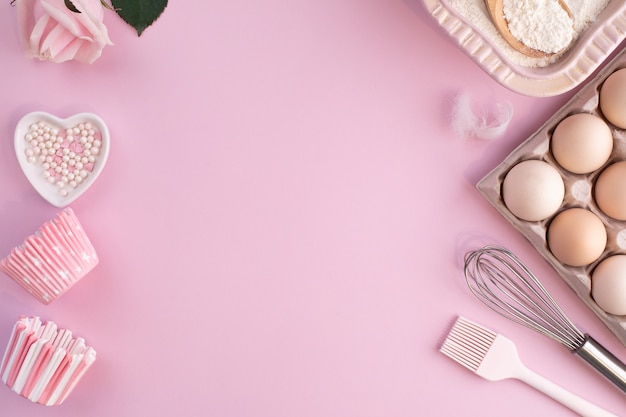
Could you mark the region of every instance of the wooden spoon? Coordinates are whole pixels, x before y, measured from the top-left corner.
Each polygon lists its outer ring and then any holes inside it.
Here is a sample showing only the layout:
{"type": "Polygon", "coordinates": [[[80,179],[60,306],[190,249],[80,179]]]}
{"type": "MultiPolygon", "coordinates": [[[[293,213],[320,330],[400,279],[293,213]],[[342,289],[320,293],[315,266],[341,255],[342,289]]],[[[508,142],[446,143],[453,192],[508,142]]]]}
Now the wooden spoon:
{"type": "MultiPolygon", "coordinates": [[[[537,58],[541,58],[553,55],[555,53],[550,53],[535,49],[528,46],[512,35],[509,29],[508,23],[505,17],[503,9],[503,0],[484,0],[492,20],[498,30],[508,44],[521,53],[527,56],[537,58]]],[[[573,16],[571,11],[564,0],[556,0],[561,7],[566,11],[569,16],[573,19],[573,16]]]]}

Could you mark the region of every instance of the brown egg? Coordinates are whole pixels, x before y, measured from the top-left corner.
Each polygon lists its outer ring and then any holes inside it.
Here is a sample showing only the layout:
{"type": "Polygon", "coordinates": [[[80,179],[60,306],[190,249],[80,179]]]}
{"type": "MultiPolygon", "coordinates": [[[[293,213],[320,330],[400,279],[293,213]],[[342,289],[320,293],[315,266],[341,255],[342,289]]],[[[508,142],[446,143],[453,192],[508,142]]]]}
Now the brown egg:
{"type": "Polygon", "coordinates": [[[617,315],[626,315],[626,255],[613,255],[600,262],[593,272],[591,280],[592,286],[592,295],[596,303],[607,313],[617,315]]]}
{"type": "Polygon", "coordinates": [[[571,208],[560,213],[553,219],[548,228],[547,233],[548,246],[551,252],[561,263],[575,267],[587,265],[598,259],[602,254],[606,246],[607,240],[606,228],[598,216],[588,210],[580,208],[571,208]]]}
{"type": "Polygon", "coordinates": [[[607,215],[618,220],[626,220],[626,160],[609,165],[598,177],[594,189],[594,196],[599,208],[607,215]]]}
{"type": "Polygon", "coordinates": [[[583,113],[576,113],[562,120],[555,129],[550,140],[551,151],[557,163],[570,172],[581,174],[592,172],[600,168],[609,158],[613,149],[613,140],[612,133],[607,123],[601,118],[591,114],[583,113]]]}
{"type": "Polygon", "coordinates": [[[602,112],[608,121],[620,128],[626,128],[626,68],[615,71],[609,75],[602,85],[600,90],[599,99],[599,105],[602,112]]]}

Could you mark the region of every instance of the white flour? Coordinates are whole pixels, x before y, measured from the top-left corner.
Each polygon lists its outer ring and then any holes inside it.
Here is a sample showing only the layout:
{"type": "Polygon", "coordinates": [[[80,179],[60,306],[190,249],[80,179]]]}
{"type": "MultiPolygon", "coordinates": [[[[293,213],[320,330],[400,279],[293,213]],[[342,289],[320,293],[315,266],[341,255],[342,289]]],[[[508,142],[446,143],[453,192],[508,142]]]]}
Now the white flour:
{"type": "Polygon", "coordinates": [[[573,41],[573,20],[569,15],[560,5],[558,1],[552,0],[503,0],[503,10],[511,34],[525,45],[533,49],[548,53],[556,53],[565,49],[573,41]]]}
{"type": "MultiPolygon", "coordinates": [[[[495,44],[510,60],[519,65],[529,67],[540,67],[548,65],[556,61],[563,54],[558,54],[552,55],[546,58],[534,58],[526,56],[514,50],[504,39],[497,30],[493,24],[483,0],[447,0],[446,2],[453,8],[485,37],[495,44]]],[[[574,19],[572,36],[574,41],[581,34],[591,22],[595,21],[601,11],[605,9],[610,0],[566,0],[574,19]]]]}

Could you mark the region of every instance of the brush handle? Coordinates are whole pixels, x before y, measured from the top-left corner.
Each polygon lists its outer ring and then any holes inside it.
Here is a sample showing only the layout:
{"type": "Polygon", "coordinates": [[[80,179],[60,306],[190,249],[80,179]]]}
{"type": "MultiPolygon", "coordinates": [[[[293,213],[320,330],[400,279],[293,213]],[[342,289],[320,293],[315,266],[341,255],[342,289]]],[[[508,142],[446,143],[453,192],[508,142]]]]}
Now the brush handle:
{"type": "Polygon", "coordinates": [[[573,351],[575,353],[590,364],[603,375],[611,381],[624,392],[626,392],[626,366],[622,362],[590,336],[585,334],[585,341],[581,347],[573,351]]]}
{"type": "Polygon", "coordinates": [[[542,376],[527,368],[524,367],[519,369],[516,378],[524,382],[555,400],[559,402],[573,411],[584,417],[619,417],[606,410],[576,395],[542,376]]]}

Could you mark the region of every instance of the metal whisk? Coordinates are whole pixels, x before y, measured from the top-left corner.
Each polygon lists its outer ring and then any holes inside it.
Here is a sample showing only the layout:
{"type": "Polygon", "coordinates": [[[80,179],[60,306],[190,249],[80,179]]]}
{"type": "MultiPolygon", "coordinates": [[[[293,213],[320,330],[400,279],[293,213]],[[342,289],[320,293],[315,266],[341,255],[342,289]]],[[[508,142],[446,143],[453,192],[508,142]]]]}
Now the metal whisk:
{"type": "Polygon", "coordinates": [[[626,366],[612,354],[590,336],[581,332],[564,313],[533,273],[508,249],[493,244],[470,252],[466,255],[464,271],[467,283],[473,294],[486,305],[501,315],[517,323],[532,329],[557,341],[585,360],[622,390],[626,393],[626,366]]]}

